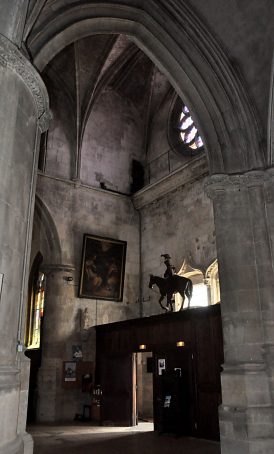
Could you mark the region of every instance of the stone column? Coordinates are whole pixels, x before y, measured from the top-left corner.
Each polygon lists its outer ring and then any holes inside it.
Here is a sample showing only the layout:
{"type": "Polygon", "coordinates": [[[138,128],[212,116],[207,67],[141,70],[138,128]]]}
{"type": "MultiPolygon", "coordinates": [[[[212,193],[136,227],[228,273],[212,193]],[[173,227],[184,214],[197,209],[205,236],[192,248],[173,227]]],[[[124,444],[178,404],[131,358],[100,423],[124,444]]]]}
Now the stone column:
{"type": "Polygon", "coordinates": [[[269,334],[267,330],[268,316],[273,306],[273,287],[274,281],[267,221],[265,209],[265,193],[264,188],[265,172],[253,172],[236,176],[214,175],[207,181],[206,190],[213,201],[216,233],[217,253],[219,265],[221,296],[221,306],[224,340],[224,349],[225,361],[222,376],[222,405],[219,412],[222,454],[267,454],[274,451],[274,413],[271,381],[268,367],[270,359],[268,352],[269,334]]]}
{"type": "Polygon", "coordinates": [[[38,378],[38,420],[42,422],[53,422],[67,419],[72,420],[75,413],[75,408],[66,415],[64,408],[69,405],[69,401],[74,393],[73,389],[65,393],[62,387],[63,369],[63,361],[68,360],[72,360],[71,355],[71,347],[72,337],[78,329],[80,332],[80,325],[81,321],[75,312],[75,268],[65,265],[54,265],[48,266],[44,265],[41,270],[46,273],[45,298],[45,304],[42,334],[42,362],[38,378]]]}
{"type": "MultiPolygon", "coordinates": [[[[271,382],[272,399],[274,403],[274,289],[274,285],[272,281],[272,287],[270,290],[268,298],[268,304],[264,308],[263,316],[264,320],[266,337],[265,353],[267,361],[268,370],[271,382]]],[[[271,168],[266,171],[267,176],[265,179],[265,205],[267,224],[269,237],[271,248],[271,257],[272,267],[274,270],[274,168],[271,168]]],[[[269,269],[265,276],[265,280],[271,280],[270,269],[269,269]]]]}
{"type": "MultiPolygon", "coordinates": [[[[0,34],[0,156],[0,278],[1,283],[0,288],[0,415],[1,419],[0,432],[0,453],[23,453],[23,444],[22,423],[19,424],[18,413],[20,413],[20,359],[22,347],[23,335],[25,294],[27,282],[33,207],[35,190],[36,158],[39,143],[40,131],[46,128],[48,120],[48,102],[46,90],[43,83],[35,69],[10,40],[0,34]]],[[[4,0],[1,4],[1,13],[4,3],[7,8],[10,2],[4,0]]],[[[0,28],[4,24],[0,20],[0,28]]],[[[10,5],[16,2],[11,0],[10,5]]]]}
{"type": "Polygon", "coordinates": [[[22,40],[26,17],[29,0],[1,0],[0,5],[0,33],[5,36],[8,40],[12,42],[19,47],[21,47],[22,40]]]}

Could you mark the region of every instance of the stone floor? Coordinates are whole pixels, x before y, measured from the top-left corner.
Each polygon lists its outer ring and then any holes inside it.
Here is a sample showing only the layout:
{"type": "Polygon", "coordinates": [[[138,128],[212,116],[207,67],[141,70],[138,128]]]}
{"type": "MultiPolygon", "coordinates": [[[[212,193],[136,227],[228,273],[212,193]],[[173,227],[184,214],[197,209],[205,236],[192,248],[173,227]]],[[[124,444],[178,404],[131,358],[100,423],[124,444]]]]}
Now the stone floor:
{"type": "Polygon", "coordinates": [[[220,454],[220,443],[190,438],[176,437],[172,435],[164,434],[160,435],[153,431],[153,424],[149,423],[141,423],[137,426],[132,428],[103,427],[91,426],[85,423],[75,423],[70,425],[38,425],[29,427],[27,432],[31,433],[34,439],[34,454],[88,454],[92,453],[99,454],[151,454],[155,453],[160,454],[180,453],[187,454],[220,454]]]}

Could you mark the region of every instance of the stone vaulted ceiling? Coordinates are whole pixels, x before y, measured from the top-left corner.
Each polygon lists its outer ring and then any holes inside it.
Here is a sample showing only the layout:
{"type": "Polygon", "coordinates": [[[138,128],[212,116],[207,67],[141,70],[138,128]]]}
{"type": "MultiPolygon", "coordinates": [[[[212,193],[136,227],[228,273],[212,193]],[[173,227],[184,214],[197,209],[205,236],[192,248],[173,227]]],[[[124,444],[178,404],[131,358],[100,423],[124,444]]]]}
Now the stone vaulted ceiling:
{"type": "MultiPolygon", "coordinates": [[[[208,156],[212,173],[227,172],[236,173],[243,169],[264,168],[266,161],[267,127],[268,121],[268,105],[274,30],[273,21],[268,19],[274,15],[274,4],[272,0],[233,0],[221,1],[216,11],[216,1],[188,0],[107,0],[103,2],[94,0],[30,0],[28,18],[24,36],[27,49],[40,70],[65,46],[77,42],[74,46],[75,59],[77,114],[77,141],[80,146],[83,130],[93,103],[103,87],[111,87],[111,82],[116,90],[121,90],[128,96],[135,96],[140,110],[142,102],[147,102],[146,88],[141,91],[145,95],[140,97],[140,90],[131,89],[128,76],[134,74],[134,83],[138,85],[136,74],[142,65],[146,82],[149,87],[149,65],[133,49],[131,56],[129,47],[123,48],[123,40],[114,36],[97,37],[98,49],[92,49],[96,63],[89,64],[89,59],[78,57],[86,54],[85,49],[89,44],[88,33],[101,33],[95,30],[108,28],[107,33],[122,33],[119,28],[126,29],[125,34],[131,35],[161,68],[193,112],[197,112],[195,120],[202,133],[208,156]],[[81,76],[87,69],[91,71],[87,79],[81,76]],[[113,78],[108,68],[113,68],[115,73],[113,78]],[[161,54],[163,50],[167,51],[166,55],[161,54]],[[146,47],[148,40],[151,47],[146,47]]],[[[151,107],[154,101],[149,97],[151,107]]]]}
{"type": "Polygon", "coordinates": [[[80,148],[86,124],[96,101],[103,91],[112,90],[118,93],[134,105],[143,121],[144,136],[154,114],[158,112],[160,106],[166,96],[172,89],[166,77],[159,71],[148,57],[132,42],[124,35],[94,35],[80,40],[68,46],[62,51],[48,64],[43,73],[44,78],[47,85],[53,102],[54,93],[63,91],[70,106],[70,111],[73,116],[67,125],[69,129],[73,128],[77,136],[76,139],[80,148]]]}

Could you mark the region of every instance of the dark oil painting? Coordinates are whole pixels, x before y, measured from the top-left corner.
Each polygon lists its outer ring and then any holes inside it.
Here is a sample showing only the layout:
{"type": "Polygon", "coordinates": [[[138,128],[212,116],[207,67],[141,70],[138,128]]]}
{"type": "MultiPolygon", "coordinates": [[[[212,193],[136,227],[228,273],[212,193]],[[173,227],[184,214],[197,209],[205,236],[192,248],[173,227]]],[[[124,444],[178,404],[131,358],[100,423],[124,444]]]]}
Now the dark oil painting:
{"type": "Polygon", "coordinates": [[[82,260],[79,291],[79,297],[97,299],[116,301],[122,301],[123,297],[123,290],[125,267],[126,251],[127,243],[124,241],[85,234],[83,244],[82,260]]]}

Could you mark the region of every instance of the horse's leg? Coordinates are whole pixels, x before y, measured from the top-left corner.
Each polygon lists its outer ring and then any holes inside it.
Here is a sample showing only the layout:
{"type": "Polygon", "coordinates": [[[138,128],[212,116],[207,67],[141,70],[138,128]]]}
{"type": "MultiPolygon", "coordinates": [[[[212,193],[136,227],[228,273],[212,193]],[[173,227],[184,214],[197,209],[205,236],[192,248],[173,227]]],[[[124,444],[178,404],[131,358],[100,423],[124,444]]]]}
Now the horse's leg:
{"type": "Polygon", "coordinates": [[[172,298],[171,296],[170,303],[170,311],[173,312],[174,310],[175,302],[176,301],[172,299],[172,298]],[[174,307],[173,305],[174,303],[174,307]]]}
{"type": "Polygon", "coordinates": [[[190,304],[192,296],[193,286],[191,280],[189,280],[186,286],[185,293],[186,297],[187,295],[188,300],[188,304],[187,308],[190,308],[190,304]]]}
{"type": "Polygon", "coordinates": [[[189,294],[187,295],[188,301],[187,309],[188,308],[190,308],[190,299],[191,299],[189,294]]]}
{"type": "Polygon", "coordinates": [[[162,302],[165,296],[166,295],[161,295],[160,300],[159,298],[159,303],[163,310],[167,311],[167,308],[162,305],[162,302]]]}
{"type": "Polygon", "coordinates": [[[169,309],[172,313],[173,309],[172,302],[172,298],[173,294],[171,293],[172,294],[167,294],[167,310],[169,309]]]}
{"type": "Polygon", "coordinates": [[[185,298],[185,293],[183,292],[184,293],[180,293],[181,297],[182,297],[182,301],[181,306],[179,310],[180,311],[182,311],[184,306],[185,298]]]}

